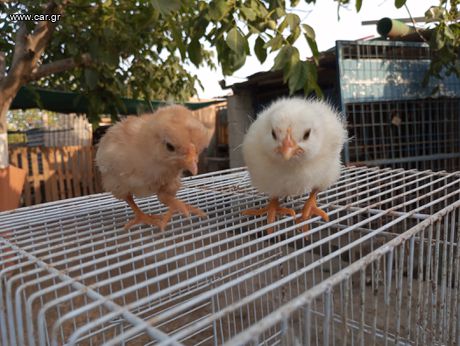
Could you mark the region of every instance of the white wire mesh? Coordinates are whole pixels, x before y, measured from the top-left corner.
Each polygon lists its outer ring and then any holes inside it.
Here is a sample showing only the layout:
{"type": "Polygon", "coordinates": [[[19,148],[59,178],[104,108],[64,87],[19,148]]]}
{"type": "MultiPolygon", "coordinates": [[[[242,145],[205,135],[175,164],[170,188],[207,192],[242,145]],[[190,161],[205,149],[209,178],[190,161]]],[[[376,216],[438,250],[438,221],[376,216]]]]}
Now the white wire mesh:
{"type": "MultiPolygon", "coordinates": [[[[286,345],[459,344],[460,321],[458,317],[460,252],[458,248],[460,195],[460,174],[351,167],[344,169],[339,183],[319,195],[319,204],[328,211],[330,222],[326,223],[316,218],[297,225],[290,216],[277,220],[274,234],[267,234],[265,217],[244,217],[240,212],[248,208],[265,204],[267,200],[251,187],[247,172],[243,169],[235,169],[184,179],[184,187],[179,193],[180,198],[205,210],[208,215],[206,219],[175,217],[164,232],[152,227],[139,226],[125,232],[123,225],[132,215],[127,205],[106,194],[101,194],[55,202],[0,214],[0,343],[5,345],[286,345]],[[309,239],[298,230],[309,224],[309,239]]],[[[152,213],[164,212],[156,198],[137,200],[144,211],[152,213]]],[[[300,196],[284,203],[299,210],[307,196],[300,196]]]]}

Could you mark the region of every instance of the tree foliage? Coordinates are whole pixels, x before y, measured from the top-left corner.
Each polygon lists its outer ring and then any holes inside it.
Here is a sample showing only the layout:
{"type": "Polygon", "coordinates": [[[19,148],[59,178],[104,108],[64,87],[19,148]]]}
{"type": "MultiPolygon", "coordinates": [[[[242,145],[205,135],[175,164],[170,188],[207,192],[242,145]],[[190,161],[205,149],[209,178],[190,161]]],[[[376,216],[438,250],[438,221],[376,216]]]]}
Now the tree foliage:
{"type": "MultiPolygon", "coordinates": [[[[314,29],[300,19],[292,9],[299,5],[300,0],[141,0],[134,1],[112,0],[36,0],[0,1],[0,51],[6,52],[6,65],[13,71],[15,52],[21,32],[26,32],[26,39],[37,33],[39,23],[32,21],[22,23],[11,19],[13,14],[36,14],[51,11],[61,14],[60,21],[49,27],[51,34],[37,60],[36,66],[25,75],[21,75],[21,84],[34,83],[38,85],[81,92],[89,97],[94,114],[99,113],[105,104],[121,107],[117,97],[123,96],[151,99],[174,99],[185,100],[193,93],[197,77],[192,75],[183,67],[186,61],[197,66],[205,64],[213,65],[212,50],[216,52],[219,65],[225,75],[230,75],[244,65],[248,55],[254,55],[263,63],[270,52],[276,54],[273,70],[283,70],[285,79],[291,92],[303,89],[307,93],[314,92],[321,93],[316,82],[316,68],[319,53],[316,43],[314,29]],[[310,59],[301,59],[296,43],[303,39],[310,47],[314,56],[310,59]]],[[[460,29],[455,20],[458,16],[458,0],[439,0],[439,5],[432,7],[426,15],[436,26],[430,41],[434,58],[430,70],[431,74],[439,77],[445,65],[448,73],[460,74],[459,65],[456,58],[459,44],[460,29]]],[[[406,0],[395,0],[395,7],[404,7],[406,0]]],[[[351,0],[335,0],[338,6],[349,4],[351,0]]],[[[354,4],[357,11],[361,9],[363,0],[356,0],[354,4]]],[[[316,0],[302,0],[314,4],[316,0]]],[[[27,56],[28,52],[15,53],[27,56]]],[[[0,79],[0,95],[2,86],[0,79]]]]}
{"type": "Polygon", "coordinates": [[[427,84],[429,78],[433,77],[441,79],[445,75],[454,74],[460,78],[460,62],[459,58],[460,40],[460,19],[459,10],[460,0],[440,0],[439,5],[431,7],[425,14],[427,21],[435,24],[434,28],[429,39],[429,43],[432,50],[432,57],[430,67],[428,72],[425,76],[425,84],[427,84]]]}

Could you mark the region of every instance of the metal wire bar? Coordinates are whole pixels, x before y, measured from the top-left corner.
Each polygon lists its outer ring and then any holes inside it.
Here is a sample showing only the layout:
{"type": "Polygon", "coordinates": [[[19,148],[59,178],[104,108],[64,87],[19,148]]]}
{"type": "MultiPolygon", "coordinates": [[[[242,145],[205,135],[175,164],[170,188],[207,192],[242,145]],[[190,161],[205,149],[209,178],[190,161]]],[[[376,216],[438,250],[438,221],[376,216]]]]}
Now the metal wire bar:
{"type": "MultiPolygon", "coordinates": [[[[147,345],[286,344],[342,344],[343,340],[352,345],[376,344],[384,341],[404,344],[419,341],[451,342],[458,336],[457,307],[459,281],[457,240],[459,223],[460,174],[354,167],[343,168],[340,181],[318,196],[319,203],[330,215],[328,224],[316,217],[298,224],[290,217],[279,219],[270,226],[277,230],[271,234],[266,233],[265,217],[247,217],[240,214],[242,210],[266,203],[266,198],[251,187],[249,176],[243,167],[185,179],[178,197],[205,210],[209,214],[207,219],[175,217],[163,233],[152,227],[139,226],[125,232],[123,226],[131,212],[124,202],[114,200],[109,194],[101,194],[0,213],[0,234],[9,234],[0,238],[0,339],[4,345],[32,345],[83,344],[94,345],[143,344],[147,345]],[[414,324],[414,315],[420,322],[421,329],[414,324]],[[310,228],[306,234],[300,231],[305,227],[310,228]]],[[[138,200],[139,206],[147,212],[160,213],[166,209],[153,197],[138,200]]],[[[307,196],[298,196],[283,202],[287,206],[300,210],[307,196]]]]}

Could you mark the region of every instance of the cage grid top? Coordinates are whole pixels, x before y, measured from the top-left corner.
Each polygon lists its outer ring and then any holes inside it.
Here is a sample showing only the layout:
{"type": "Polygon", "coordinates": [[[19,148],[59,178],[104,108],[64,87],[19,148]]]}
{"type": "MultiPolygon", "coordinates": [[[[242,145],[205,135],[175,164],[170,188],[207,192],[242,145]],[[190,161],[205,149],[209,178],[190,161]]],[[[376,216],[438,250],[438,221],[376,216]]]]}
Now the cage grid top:
{"type": "MultiPolygon", "coordinates": [[[[356,167],[343,168],[340,181],[319,195],[318,202],[330,215],[329,223],[316,218],[297,224],[292,217],[278,218],[273,234],[266,233],[266,218],[242,216],[241,210],[265,204],[268,199],[252,189],[247,171],[243,167],[185,179],[178,197],[201,208],[209,215],[204,219],[176,216],[163,233],[154,227],[138,226],[127,231],[122,228],[131,214],[127,205],[108,194],[98,194],[0,213],[0,344],[5,345],[257,345],[359,344],[370,339],[377,344],[382,340],[407,343],[418,341],[448,343],[458,339],[457,313],[460,255],[456,246],[459,226],[460,174],[356,167]]],[[[164,213],[164,207],[153,197],[138,200],[140,207],[150,213],[164,213]]],[[[284,204],[300,210],[307,196],[284,200],[284,204]]]]}
{"type": "Polygon", "coordinates": [[[460,81],[456,76],[444,74],[442,80],[430,79],[426,86],[423,80],[430,63],[430,49],[428,43],[416,42],[407,42],[377,40],[373,41],[337,41],[336,48],[339,71],[340,88],[342,105],[352,102],[360,102],[420,99],[434,97],[460,97],[460,81]]]}

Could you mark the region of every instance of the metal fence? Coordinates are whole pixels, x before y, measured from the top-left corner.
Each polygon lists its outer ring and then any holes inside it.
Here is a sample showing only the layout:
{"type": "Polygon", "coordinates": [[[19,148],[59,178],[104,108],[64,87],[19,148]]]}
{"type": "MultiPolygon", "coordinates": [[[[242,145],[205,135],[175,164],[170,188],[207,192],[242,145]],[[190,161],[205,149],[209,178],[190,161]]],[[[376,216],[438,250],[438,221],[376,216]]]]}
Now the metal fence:
{"type": "Polygon", "coordinates": [[[454,171],[460,169],[460,78],[452,75],[439,81],[433,80],[425,88],[422,82],[429,65],[430,51],[427,44],[421,43],[379,41],[359,42],[346,42],[342,41],[337,43],[337,51],[342,109],[348,119],[350,139],[345,151],[346,163],[385,166],[394,168],[443,170],[454,171]]]}
{"type": "MultiPolygon", "coordinates": [[[[242,217],[241,210],[264,204],[268,201],[251,187],[248,174],[244,169],[235,169],[186,179],[178,197],[205,210],[209,218],[201,219],[176,216],[164,232],[154,228],[137,226],[126,232],[122,226],[132,214],[126,204],[105,193],[61,201],[0,214],[0,308],[0,340],[2,345],[291,345],[460,344],[460,252],[458,247],[460,220],[460,174],[355,167],[343,168],[341,180],[319,196],[319,204],[330,214],[330,223],[315,218],[309,221],[308,238],[298,230],[306,224],[296,224],[290,216],[275,222],[276,233],[267,234],[265,217],[242,217]]],[[[139,205],[147,212],[157,213],[165,211],[156,198],[139,199],[139,205]]],[[[300,209],[306,195],[284,203],[300,209]]]]}

